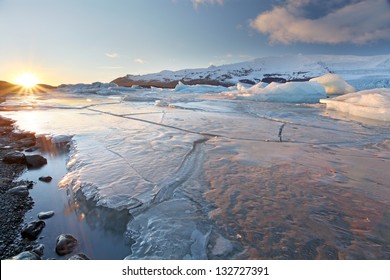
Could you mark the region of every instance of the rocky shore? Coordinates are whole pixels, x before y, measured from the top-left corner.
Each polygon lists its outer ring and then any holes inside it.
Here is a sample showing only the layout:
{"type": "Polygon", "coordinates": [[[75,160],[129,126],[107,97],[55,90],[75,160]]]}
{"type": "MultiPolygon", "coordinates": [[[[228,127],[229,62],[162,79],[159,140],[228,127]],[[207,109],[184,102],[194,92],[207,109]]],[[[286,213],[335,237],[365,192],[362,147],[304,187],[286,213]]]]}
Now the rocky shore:
{"type": "Polygon", "coordinates": [[[25,213],[32,208],[33,202],[26,189],[32,188],[32,182],[18,181],[14,181],[28,166],[23,163],[7,163],[3,161],[7,154],[14,152],[20,152],[35,145],[36,140],[34,134],[15,131],[12,120],[0,118],[0,221],[1,225],[0,230],[0,259],[5,259],[16,255],[23,251],[30,249],[34,244],[30,241],[22,238],[21,234],[23,223],[25,213]]]}
{"type": "MultiPolygon", "coordinates": [[[[14,121],[0,117],[0,221],[1,225],[0,230],[0,259],[35,260],[39,260],[43,255],[45,250],[44,245],[39,242],[41,233],[44,229],[46,225],[45,220],[54,217],[54,211],[40,212],[35,220],[28,222],[24,221],[25,214],[33,207],[34,203],[28,191],[34,187],[34,183],[29,181],[18,181],[17,179],[27,168],[37,169],[47,164],[47,160],[39,154],[39,148],[43,139],[37,139],[33,133],[21,132],[14,128],[14,121]],[[32,151],[35,155],[30,155],[32,151]]],[[[71,255],[78,243],[77,239],[69,234],[62,234],[57,237],[55,251],[58,256],[70,255],[69,260],[85,260],[89,258],[83,253],[71,255]]],[[[49,176],[43,176],[38,179],[43,182],[49,182],[53,179],[49,176]]]]}

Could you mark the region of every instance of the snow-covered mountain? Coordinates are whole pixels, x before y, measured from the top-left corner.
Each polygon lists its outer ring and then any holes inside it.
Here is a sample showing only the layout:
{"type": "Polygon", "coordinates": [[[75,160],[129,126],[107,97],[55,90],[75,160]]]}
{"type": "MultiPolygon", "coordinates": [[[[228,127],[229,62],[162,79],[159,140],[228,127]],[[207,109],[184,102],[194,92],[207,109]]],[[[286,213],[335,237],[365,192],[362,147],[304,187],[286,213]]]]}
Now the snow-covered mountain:
{"type": "Polygon", "coordinates": [[[249,84],[255,84],[261,81],[268,83],[274,81],[279,82],[308,80],[329,73],[334,73],[339,75],[358,89],[362,89],[380,87],[390,87],[390,55],[370,56],[359,56],[311,55],[290,55],[288,56],[279,56],[265,57],[245,62],[219,66],[211,66],[207,68],[191,69],[187,69],[176,71],[165,70],[158,73],[142,75],[129,75],[115,79],[113,82],[121,86],[131,86],[135,85],[144,86],[167,87],[174,88],[179,81],[189,85],[200,84],[231,86],[239,82],[249,84]]]}

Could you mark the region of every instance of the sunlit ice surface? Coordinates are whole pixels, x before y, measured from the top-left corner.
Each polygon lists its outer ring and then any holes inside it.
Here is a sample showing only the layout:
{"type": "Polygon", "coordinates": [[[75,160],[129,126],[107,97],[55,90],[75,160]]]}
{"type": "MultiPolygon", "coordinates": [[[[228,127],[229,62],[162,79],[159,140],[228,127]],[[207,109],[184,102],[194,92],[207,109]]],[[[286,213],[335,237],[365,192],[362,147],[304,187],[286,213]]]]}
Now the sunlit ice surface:
{"type": "Polygon", "coordinates": [[[16,120],[21,129],[49,135],[73,135],[72,146],[67,166],[68,172],[58,186],[82,193],[84,198],[76,202],[82,206],[87,201],[103,207],[119,210],[128,210],[132,215],[124,235],[132,239],[130,259],[340,259],[389,259],[390,213],[389,171],[390,167],[390,136],[389,123],[372,122],[368,123],[330,114],[321,105],[304,105],[228,100],[210,95],[181,95],[166,91],[152,94],[163,101],[157,106],[147,98],[153,95],[145,90],[122,102],[119,96],[108,97],[92,95],[60,95],[55,98],[42,97],[26,110],[26,100],[15,98],[4,105],[14,110],[0,113],[16,120]]]}

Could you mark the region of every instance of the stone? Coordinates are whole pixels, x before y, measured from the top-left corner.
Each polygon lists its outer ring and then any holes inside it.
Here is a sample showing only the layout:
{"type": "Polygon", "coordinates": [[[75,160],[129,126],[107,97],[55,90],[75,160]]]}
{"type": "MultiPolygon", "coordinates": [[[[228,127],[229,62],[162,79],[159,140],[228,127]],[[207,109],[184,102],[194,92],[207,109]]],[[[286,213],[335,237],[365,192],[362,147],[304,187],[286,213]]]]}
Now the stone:
{"type": "Polygon", "coordinates": [[[32,250],[31,251],[41,257],[43,256],[44,252],[44,248],[45,248],[43,244],[39,244],[35,246],[34,246],[32,250]]]}
{"type": "Polygon", "coordinates": [[[37,220],[39,221],[33,221],[26,225],[22,230],[21,234],[23,238],[26,238],[30,240],[36,240],[41,232],[45,226],[46,225],[44,221],[43,221],[37,220]]]}
{"type": "Polygon", "coordinates": [[[30,153],[35,151],[39,149],[39,147],[35,146],[33,147],[31,147],[25,150],[25,152],[26,152],[30,153]]]}
{"type": "Polygon", "coordinates": [[[65,255],[69,254],[74,250],[78,243],[76,238],[69,234],[62,234],[58,236],[56,242],[56,246],[55,250],[58,255],[65,255]]]}
{"type": "Polygon", "coordinates": [[[13,260],[40,260],[40,256],[35,253],[31,251],[25,251],[11,258],[13,260]]]}
{"type": "Polygon", "coordinates": [[[233,248],[233,246],[231,242],[227,239],[221,236],[218,236],[215,242],[215,244],[211,252],[214,256],[225,256],[231,252],[232,252],[233,248]]]}
{"type": "Polygon", "coordinates": [[[39,179],[40,181],[48,183],[52,181],[53,178],[50,176],[43,176],[39,177],[39,179]]]}
{"type": "Polygon", "coordinates": [[[18,146],[21,147],[26,147],[26,148],[34,146],[36,143],[35,139],[27,138],[23,138],[25,139],[21,139],[17,141],[18,146]]]}
{"type": "Polygon", "coordinates": [[[28,191],[28,187],[24,185],[20,186],[14,187],[8,190],[7,193],[11,194],[15,194],[23,196],[28,196],[29,192],[28,191]]]}
{"type": "Polygon", "coordinates": [[[25,155],[27,166],[31,168],[39,168],[46,164],[47,164],[47,159],[39,155],[27,155],[26,157],[25,155]]]}
{"type": "Polygon", "coordinates": [[[26,157],[23,153],[15,151],[14,152],[10,152],[5,155],[3,159],[3,162],[7,164],[26,164],[26,157]]]}
{"type": "Polygon", "coordinates": [[[46,212],[41,212],[38,214],[38,218],[41,219],[48,219],[55,215],[54,211],[48,211],[46,212]]]}
{"type": "Polygon", "coordinates": [[[78,253],[78,254],[71,256],[73,257],[68,258],[68,260],[90,260],[86,255],[82,253],[78,253]]]}

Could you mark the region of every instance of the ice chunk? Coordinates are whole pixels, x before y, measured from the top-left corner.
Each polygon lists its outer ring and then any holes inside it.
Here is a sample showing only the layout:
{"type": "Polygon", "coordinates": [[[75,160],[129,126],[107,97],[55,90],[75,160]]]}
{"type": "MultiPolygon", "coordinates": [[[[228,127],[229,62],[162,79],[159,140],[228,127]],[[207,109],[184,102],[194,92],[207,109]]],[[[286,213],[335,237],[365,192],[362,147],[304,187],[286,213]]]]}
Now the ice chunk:
{"type": "Polygon", "coordinates": [[[96,83],[88,84],[81,84],[83,83],[77,84],[61,85],[56,89],[64,92],[75,93],[94,93],[101,92],[101,94],[106,93],[104,94],[108,93],[109,89],[112,89],[119,86],[113,83],[106,83],[94,82],[96,83]]]}
{"type": "Polygon", "coordinates": [[[315,82],[289,82],[284,84],[272,83],[268,85],[264,83],[259,83],[255,85],[248,89],[239,91],[225,92],[222,94],[233,96],[237,99],[245,99],[259,101],[275,102],[296,103],[315,103],[319,102],[319,99],[326,97],[325,90],[323,86],[315,82]]]}
{"type": "Polygon", "coordinates": [[[51,140],[52,143],[55,144],[69,143],[72,139],[73,136],[71,135],[56,135],[52,137],[51,140]]]}
{"type": "Polygon", "coordinates": [[[57,89],[63,92],[74,93],[79,94],[88,93],[102,95],[115,95],[123,93],[132,92],[139,90],[139,88],[135,87],[125,87],[119,86],[114,83],[108,83],[94,82],[96,83],[88,84],[81,84],[83,83],[78,84],[60,85],[57,89]]]}
{"type": "Polygon", "coordinates": [[[228,90],[229,89],[223,86],[203,85],[186,85],[181,82],[179,82],[176,86],[174,90],[175,92],[182,93],[218,93],[223,92],[228,90]]]}
{"type": "Polygon", "coordinates": [[[236,88],[238,89],[236,90],[243,91],[247,90],[247,88],[242,84],[241,83],[237,83],[236,88]]]}
{"type": "Polygon", "coordinates": [[[325,90],[328,95],[335,94],[344,94],[354,92],[357,90],[354,87],[349,84],[338,75],[329,73],[319,77],[311,79],[310,81],[312,82],[316,82],[324,86],[325,90]]]}
{"type": "Polygon", "coordinates": [[[383,121],[390,121],[390,89],[382,88],[380,89],[375,89],[360,91],[359,92],[346,94],[335,98],[329,99],[323,99],[319,101],[327,105],[327,109],[337,110],[352,115],[365,118],[378,120],[383,121]]]}
{"type": "Polygon", "coordinates": [[[135,242],[132,246],[132,251],[134,253],[126,258],[128,259],[203,259],[207,256],[206,252],[207,234],[205,235],[198,230],[195,222],[197,213],[196,207],[186,200],[182,199],[176,199],[160,203],[138,215],[128,224],[128,231],[135,242]]]}

